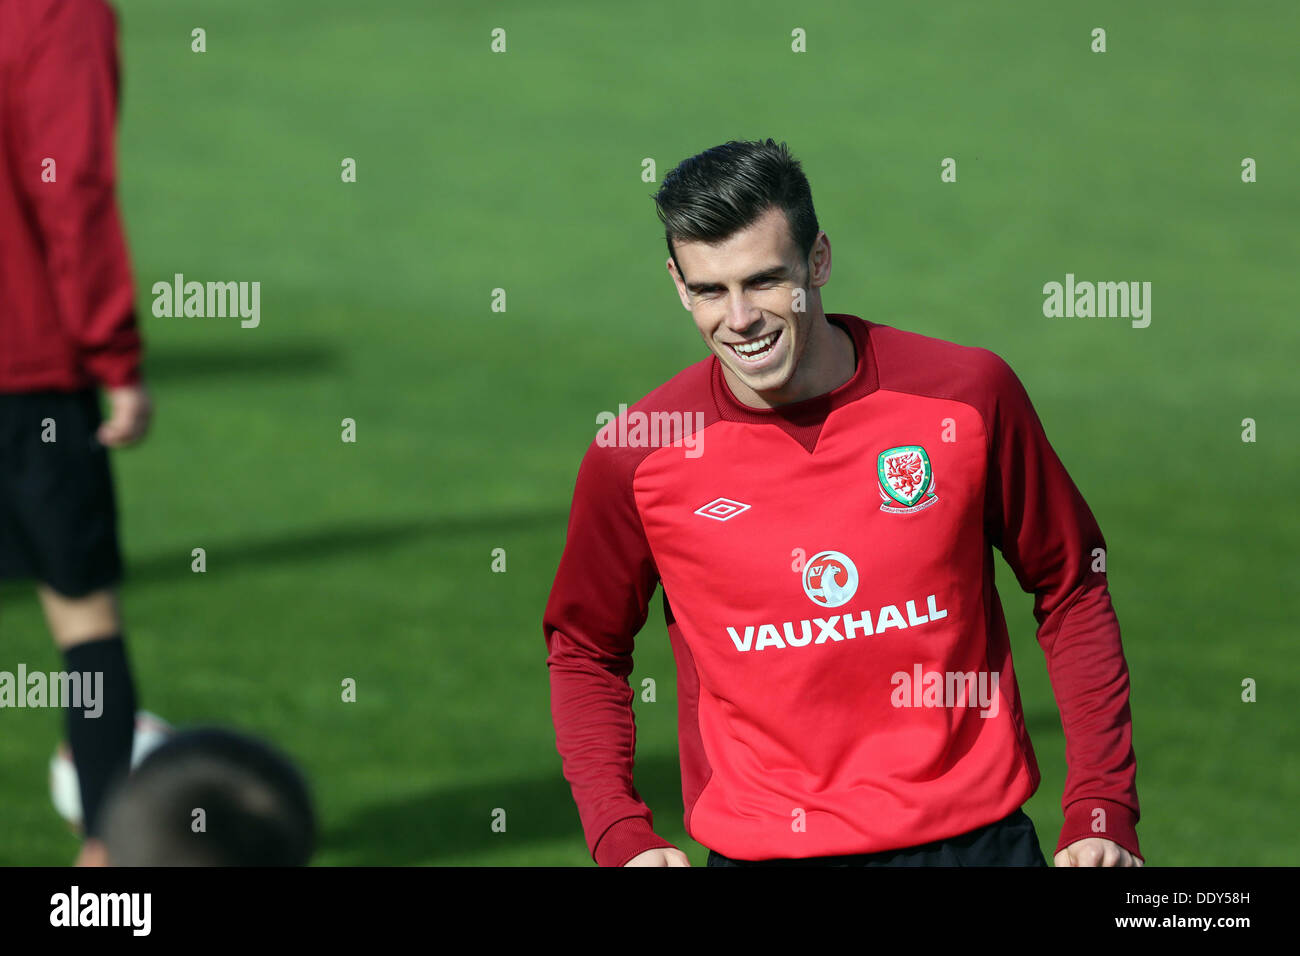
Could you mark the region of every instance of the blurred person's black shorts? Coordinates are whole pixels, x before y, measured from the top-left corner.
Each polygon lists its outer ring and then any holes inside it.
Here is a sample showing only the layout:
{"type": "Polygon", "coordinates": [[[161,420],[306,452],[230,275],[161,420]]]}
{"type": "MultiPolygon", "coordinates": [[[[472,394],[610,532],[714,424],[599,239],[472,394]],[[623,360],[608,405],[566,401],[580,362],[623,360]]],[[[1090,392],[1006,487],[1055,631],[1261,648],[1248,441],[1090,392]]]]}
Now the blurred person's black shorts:
{"type": "Polygon", "coordinates": [[[20,578],[39,580],[67,597],[79,597],[118,583],[123,573],[117,532],[116,505],[107,451],[95,437],[102,418],[96,389],[71,392],[0,393],[0,580],[20,578]],[[49,419],[53,422],[55,442],[42,441],[49,419]]]}
{"type": "Polygon", "coordinates": [[[707,866],[1019,866],[1046,867],[1047,863],[1041,851],[1032,821],[1020,808],[1003,819],[952,838],[902,849],[857,855],[754,861],[733,860],[710,850],[707,866]]]}

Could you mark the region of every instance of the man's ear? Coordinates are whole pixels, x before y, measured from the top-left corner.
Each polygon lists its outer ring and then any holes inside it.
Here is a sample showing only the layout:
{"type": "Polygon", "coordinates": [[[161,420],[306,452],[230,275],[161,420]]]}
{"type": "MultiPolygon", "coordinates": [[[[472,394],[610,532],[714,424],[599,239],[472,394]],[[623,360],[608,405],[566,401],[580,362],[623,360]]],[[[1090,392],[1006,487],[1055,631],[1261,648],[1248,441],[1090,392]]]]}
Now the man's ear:
{"type": "Polygon", "coordinates": [[[824,231],[819,233],[810,252],[808,267],[807,291],[824,286],[828,282],[831,269],[831,249],[828,237],[824,231]]]}
{"type": "Polygon", "coordinates": [[[674,261],[671,256],[666,261],[666,265],[676,287],[681,302],[683,306],[687,311],[691,311],[689,293],[685,286],[684,280],[678,272],[674,261]]]}

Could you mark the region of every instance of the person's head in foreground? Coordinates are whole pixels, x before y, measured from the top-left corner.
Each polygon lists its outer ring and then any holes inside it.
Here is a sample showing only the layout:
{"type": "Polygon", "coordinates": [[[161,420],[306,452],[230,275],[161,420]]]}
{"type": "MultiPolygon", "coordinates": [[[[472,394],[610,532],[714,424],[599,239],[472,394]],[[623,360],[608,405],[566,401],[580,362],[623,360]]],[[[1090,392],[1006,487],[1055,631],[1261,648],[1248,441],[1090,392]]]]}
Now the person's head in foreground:
{"type": "Polygon", "coordinates": [[[106,805],[100,837],[82,857],[87,865],[116,866],[306,866],[314,850],[315,816],[308,784],[289,758],[271,746],[248,735],[224,729],[202,728],[179,732],[151,753],[116,789],[106,805]]]}
{"type": "Polygon", "coordinates": [[[684,307],[690,310],[701,336],[722,363],[724,377],[739,401],[760,408],[803,400],[851,376],[855,364],[849,336],[826,321],[820,290],[830,278],[831,244],[819,227],[807,178],[785,145],[767,141],[730,141],[685,160],[670,172],[653,198],[664,228],[670,256],[666,263],[684,307]]]}

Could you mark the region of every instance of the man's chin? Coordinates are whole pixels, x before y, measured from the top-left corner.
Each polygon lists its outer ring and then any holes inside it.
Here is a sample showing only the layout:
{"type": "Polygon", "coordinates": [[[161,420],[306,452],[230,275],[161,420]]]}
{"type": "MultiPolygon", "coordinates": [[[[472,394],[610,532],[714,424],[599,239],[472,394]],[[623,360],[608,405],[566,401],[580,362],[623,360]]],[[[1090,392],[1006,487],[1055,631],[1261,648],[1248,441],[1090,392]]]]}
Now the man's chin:
{"type": "Polygon", "coordinates": [[[778,400],[782,391],[789,381],[789,376],[785,369],[774,369],[756,373],[740,369],[728,363],[726,365],[735,380],[756,394],[763,397],[778,400]]]}

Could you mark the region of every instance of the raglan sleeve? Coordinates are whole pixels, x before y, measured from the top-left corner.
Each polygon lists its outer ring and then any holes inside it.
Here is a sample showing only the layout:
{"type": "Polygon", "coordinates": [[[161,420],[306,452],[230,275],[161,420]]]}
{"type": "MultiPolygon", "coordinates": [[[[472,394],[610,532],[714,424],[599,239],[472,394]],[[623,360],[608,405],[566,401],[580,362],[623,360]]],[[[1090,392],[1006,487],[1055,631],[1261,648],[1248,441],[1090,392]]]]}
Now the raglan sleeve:
{"type": "Polygon", "coordinates": [[[563,554],[543,616],[556,746],[576,803],[589,850],[600,866],[621,866],[644,850],[673,845],[654,834],[651,811],[636,791],[632,778],[636,733],[630,677],[634,638],[645,622],[658,576],[633,496],[631,463],[622,451],[592,443],[578,472],[563,554]]]}
{"type": "Polygon", "coordinates": [[[1132,743],[1129,675],[1105,572],[1106,544],[1092,513],[1049,442],[1021,381],[1003,360],[990,352],[984,352],[991,386],[990,466],[986,500],[986,532],[1013,570],[1022,589],[1033,594],[1037,633],[1060,712],[1066,743],[1067,773],[1062,802],[1065,820],[1056,852],[1076,841],[1092,837],[1107,838],[1140,857],[1136,828],[1140,812],[1136,788],[1136,761],[1132,743]]]}
{"type": "Polygon", "coordinates": [[[19,178],[43,241],[62,331],[76,346],[81,363],[97,384],[110,387],[135,384],[140,380],[141,340],[136,321],[133,284],[125,236],[116,197],[115,140],[119,85],[116,21],[112,9],[102,0],[74,0],[53,5],[34,37],[17,85],[16,132],[22,169],[19,178]]]}

